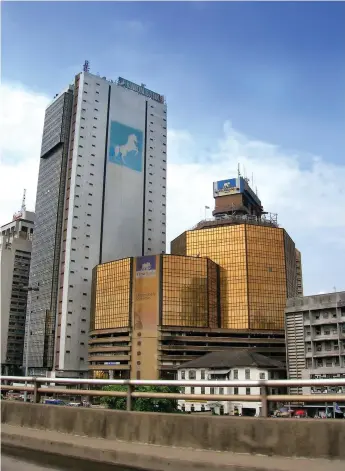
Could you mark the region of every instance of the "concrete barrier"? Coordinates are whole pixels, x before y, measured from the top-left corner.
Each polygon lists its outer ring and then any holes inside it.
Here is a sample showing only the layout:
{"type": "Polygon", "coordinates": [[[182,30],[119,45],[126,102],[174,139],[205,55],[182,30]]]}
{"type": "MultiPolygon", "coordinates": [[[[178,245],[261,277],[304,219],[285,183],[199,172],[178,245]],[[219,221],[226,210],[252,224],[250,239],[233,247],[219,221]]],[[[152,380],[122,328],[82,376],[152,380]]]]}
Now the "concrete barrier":
{"type": "Polygon", "coordinates": [[[35,429],[48,430],[89,437],[166,446],[243,453],[296,457],[339,459],[345,459],[345,420],[287,419],[273,419],[222,417],[175,414],[143,413],[66,407],[1,401],[2,423],[35,429]]]}

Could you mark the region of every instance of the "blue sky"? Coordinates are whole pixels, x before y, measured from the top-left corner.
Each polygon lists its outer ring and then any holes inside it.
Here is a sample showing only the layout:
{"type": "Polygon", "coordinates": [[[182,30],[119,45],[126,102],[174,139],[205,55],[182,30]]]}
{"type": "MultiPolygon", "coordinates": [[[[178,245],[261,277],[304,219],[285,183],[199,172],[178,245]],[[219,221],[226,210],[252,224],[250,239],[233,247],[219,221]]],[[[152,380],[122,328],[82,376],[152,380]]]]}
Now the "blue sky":
{"type": "MultiPolygon", "coordinates": [[[[205,180],[205,203],[212,205],[212,176],[229,177],[241,158],[249,172],[254,171],[259,182],[260,197],[269,210],[280,212],[281,220],[306,256],[305,260],[308,291],[333,289],[340,276],[345,281],[339,259],[339,249],[344,249],[344,224],[329,221],[322,225],[320,220],[334,217],[327,214],[327,203],[335,205],[340,219],[345,196],[340,177],[344,172],[344,144],[345,144],[345,2],[2,2],[2,81],[7,84],[19,84],[31,92],[51,98],[73,79],[85,60],[90,59],[91,71],[115,80],[120,75],[167,96],[170,136],[169,162],[176,167],[171,166],[171,222],[182,209],[175,192],[181,191],[174,179],[184,171],[200,177],[200,182],[203,182],[202,172],[209,174],[210,181],[205,180]],[[318,212],[319,205],[323,208],[319,217],[311,215],[303,227],[295,221],[303,220],[303,211],[318,212]],[[310,245],[310,238],[316,229],[321,238],[310,245]],[[231,122],[231,131],[224,132],[225,122],[231,122]],[[313,257],[315,250],[321,255],[318,262],[313,257]],[[315,190],[310,187],[324,185],[324,189],[315,190]],[[294,216],[294,205],[301,218],[294,216]],[[212,173],[210,168],[223,167],[212,173]],[[280,183],[273,183],[273,174],[280,183]],[[332,232],[333,239],[324,238],[332,232]],[[222,153],[227,144],[227,154],[222,153]],[[327,265],[326,283],[324,269],[327,265]]],[[[183,228],[172,221],[171,237],[183,228]]]]}
{"type": "Polygon", "coordinates": [[[190,128],[203,135],[208,129],[215,133],[222,122],[230,117],[234,125],[255,138],[266,139],[283,146],[308,152],[328,154],[330,159],[340,161],[344,141],[343,130],[345,126],[345,33],[344,29],[345,3],[251,3],[221,2],[210,3],[178,2],[174,3],[118,2],[36,2],[4,2],[3,7],[3,51],[2,74],[3,80],[19,80],[35,90],[53,95],[78,72],[85,58],[91,61],[91,71],[115,78],[120,75],[142,82],[168,96],[170,124],[190,128]]]}

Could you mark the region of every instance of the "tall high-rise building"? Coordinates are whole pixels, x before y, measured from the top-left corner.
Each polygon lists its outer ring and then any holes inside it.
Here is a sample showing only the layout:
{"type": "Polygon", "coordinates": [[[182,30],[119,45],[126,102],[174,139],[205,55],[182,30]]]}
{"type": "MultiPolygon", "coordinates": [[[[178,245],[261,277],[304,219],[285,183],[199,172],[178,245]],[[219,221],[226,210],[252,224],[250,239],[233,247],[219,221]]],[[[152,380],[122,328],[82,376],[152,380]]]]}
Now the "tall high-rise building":
{"type": "Polygon", "coordinates": [[[22,210],[14,215],[13,220],[0,228],[0,306],[1,328],[1,368],[2,374],[20,374],[23,361],[23,356],[25,325],[26,308],[29,283],[29,275],[35,214],[25,210],[24,203],[22,210]]]}
{"type": "Polygon", "coordinates": [[[214,194],[215,202],[214,219],[210,221],[202,221],[192,230],[188,230],[171,242],[171,254],[208,257],[220,266],[220,290],[222,327],[232,329],[264,330],[279,331],[284,330],[284,313],[286,299],[297,295],[297,273],[295,244],[284,229],[278,226],[276,215],[264,212],[261,201],[250,187],[248,180],[240,176],[235,178],[214,183],[214,194]]]}
{"type": "Polygon", "coordinates": [[[139,256],[165,252],[166,240],[166,160],[167,112],[164,97],[147,89],[143,84],[137,85],[122,78],[114,81],[88,73],[86,66],[83,72],[77,75],[73,85],[55,99],[47,109],[43,135],[36,206],[37,222],[33,244],[32,264],[30,284],[39,283],[39,291],[28,305],[31,313],[31,344],[28,349],[29,365],[34,371],[52,369],[72,373],[87,371],[87,350],[90,309],[92,268],[97,264],[126,257],[139,256]]]}

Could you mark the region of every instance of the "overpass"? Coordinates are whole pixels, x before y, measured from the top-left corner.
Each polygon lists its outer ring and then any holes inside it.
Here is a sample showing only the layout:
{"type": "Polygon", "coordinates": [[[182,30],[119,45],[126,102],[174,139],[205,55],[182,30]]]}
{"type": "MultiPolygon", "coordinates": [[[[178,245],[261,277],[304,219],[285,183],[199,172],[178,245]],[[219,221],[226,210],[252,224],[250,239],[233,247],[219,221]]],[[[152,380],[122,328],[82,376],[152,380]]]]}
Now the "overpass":
{"type": "Polygon", "coordinates": [[[93,469],[90,464],[96,465],[99,470],[115,464],[114,470],[130,467],[135,470],[164,471],[204,470],[261,471],[291,471],[307,465],[311,471],[343,471],[345,463],[345,420],[336,420],[252,418],[221,416],[200,416],[184,414],[168,414],[65,407],[9,401],[1,401],[2,421],[2,447],[6,454],[6,448],[57,456],[67,464],[69,460],[83,460],[84,465],[78,469],[93,469]]]}

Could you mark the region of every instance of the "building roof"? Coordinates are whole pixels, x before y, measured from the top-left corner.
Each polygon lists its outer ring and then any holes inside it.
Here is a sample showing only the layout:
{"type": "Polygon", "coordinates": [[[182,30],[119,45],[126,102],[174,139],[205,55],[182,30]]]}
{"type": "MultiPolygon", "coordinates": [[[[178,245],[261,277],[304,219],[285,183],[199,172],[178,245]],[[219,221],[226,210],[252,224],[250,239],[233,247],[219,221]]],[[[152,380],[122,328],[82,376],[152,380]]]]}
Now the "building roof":
{"type": "Polygon", "coordinates": [[[185,363],[179,367],[179,369],[194,368],[223,368],[246,367],[255,367],[266,368],[285,369],[284,365],[279,361],[270,358],[250,350],[236,349],[231,349],[229,350],[219,351],[206,354],[192,361],[185,363]]]}

